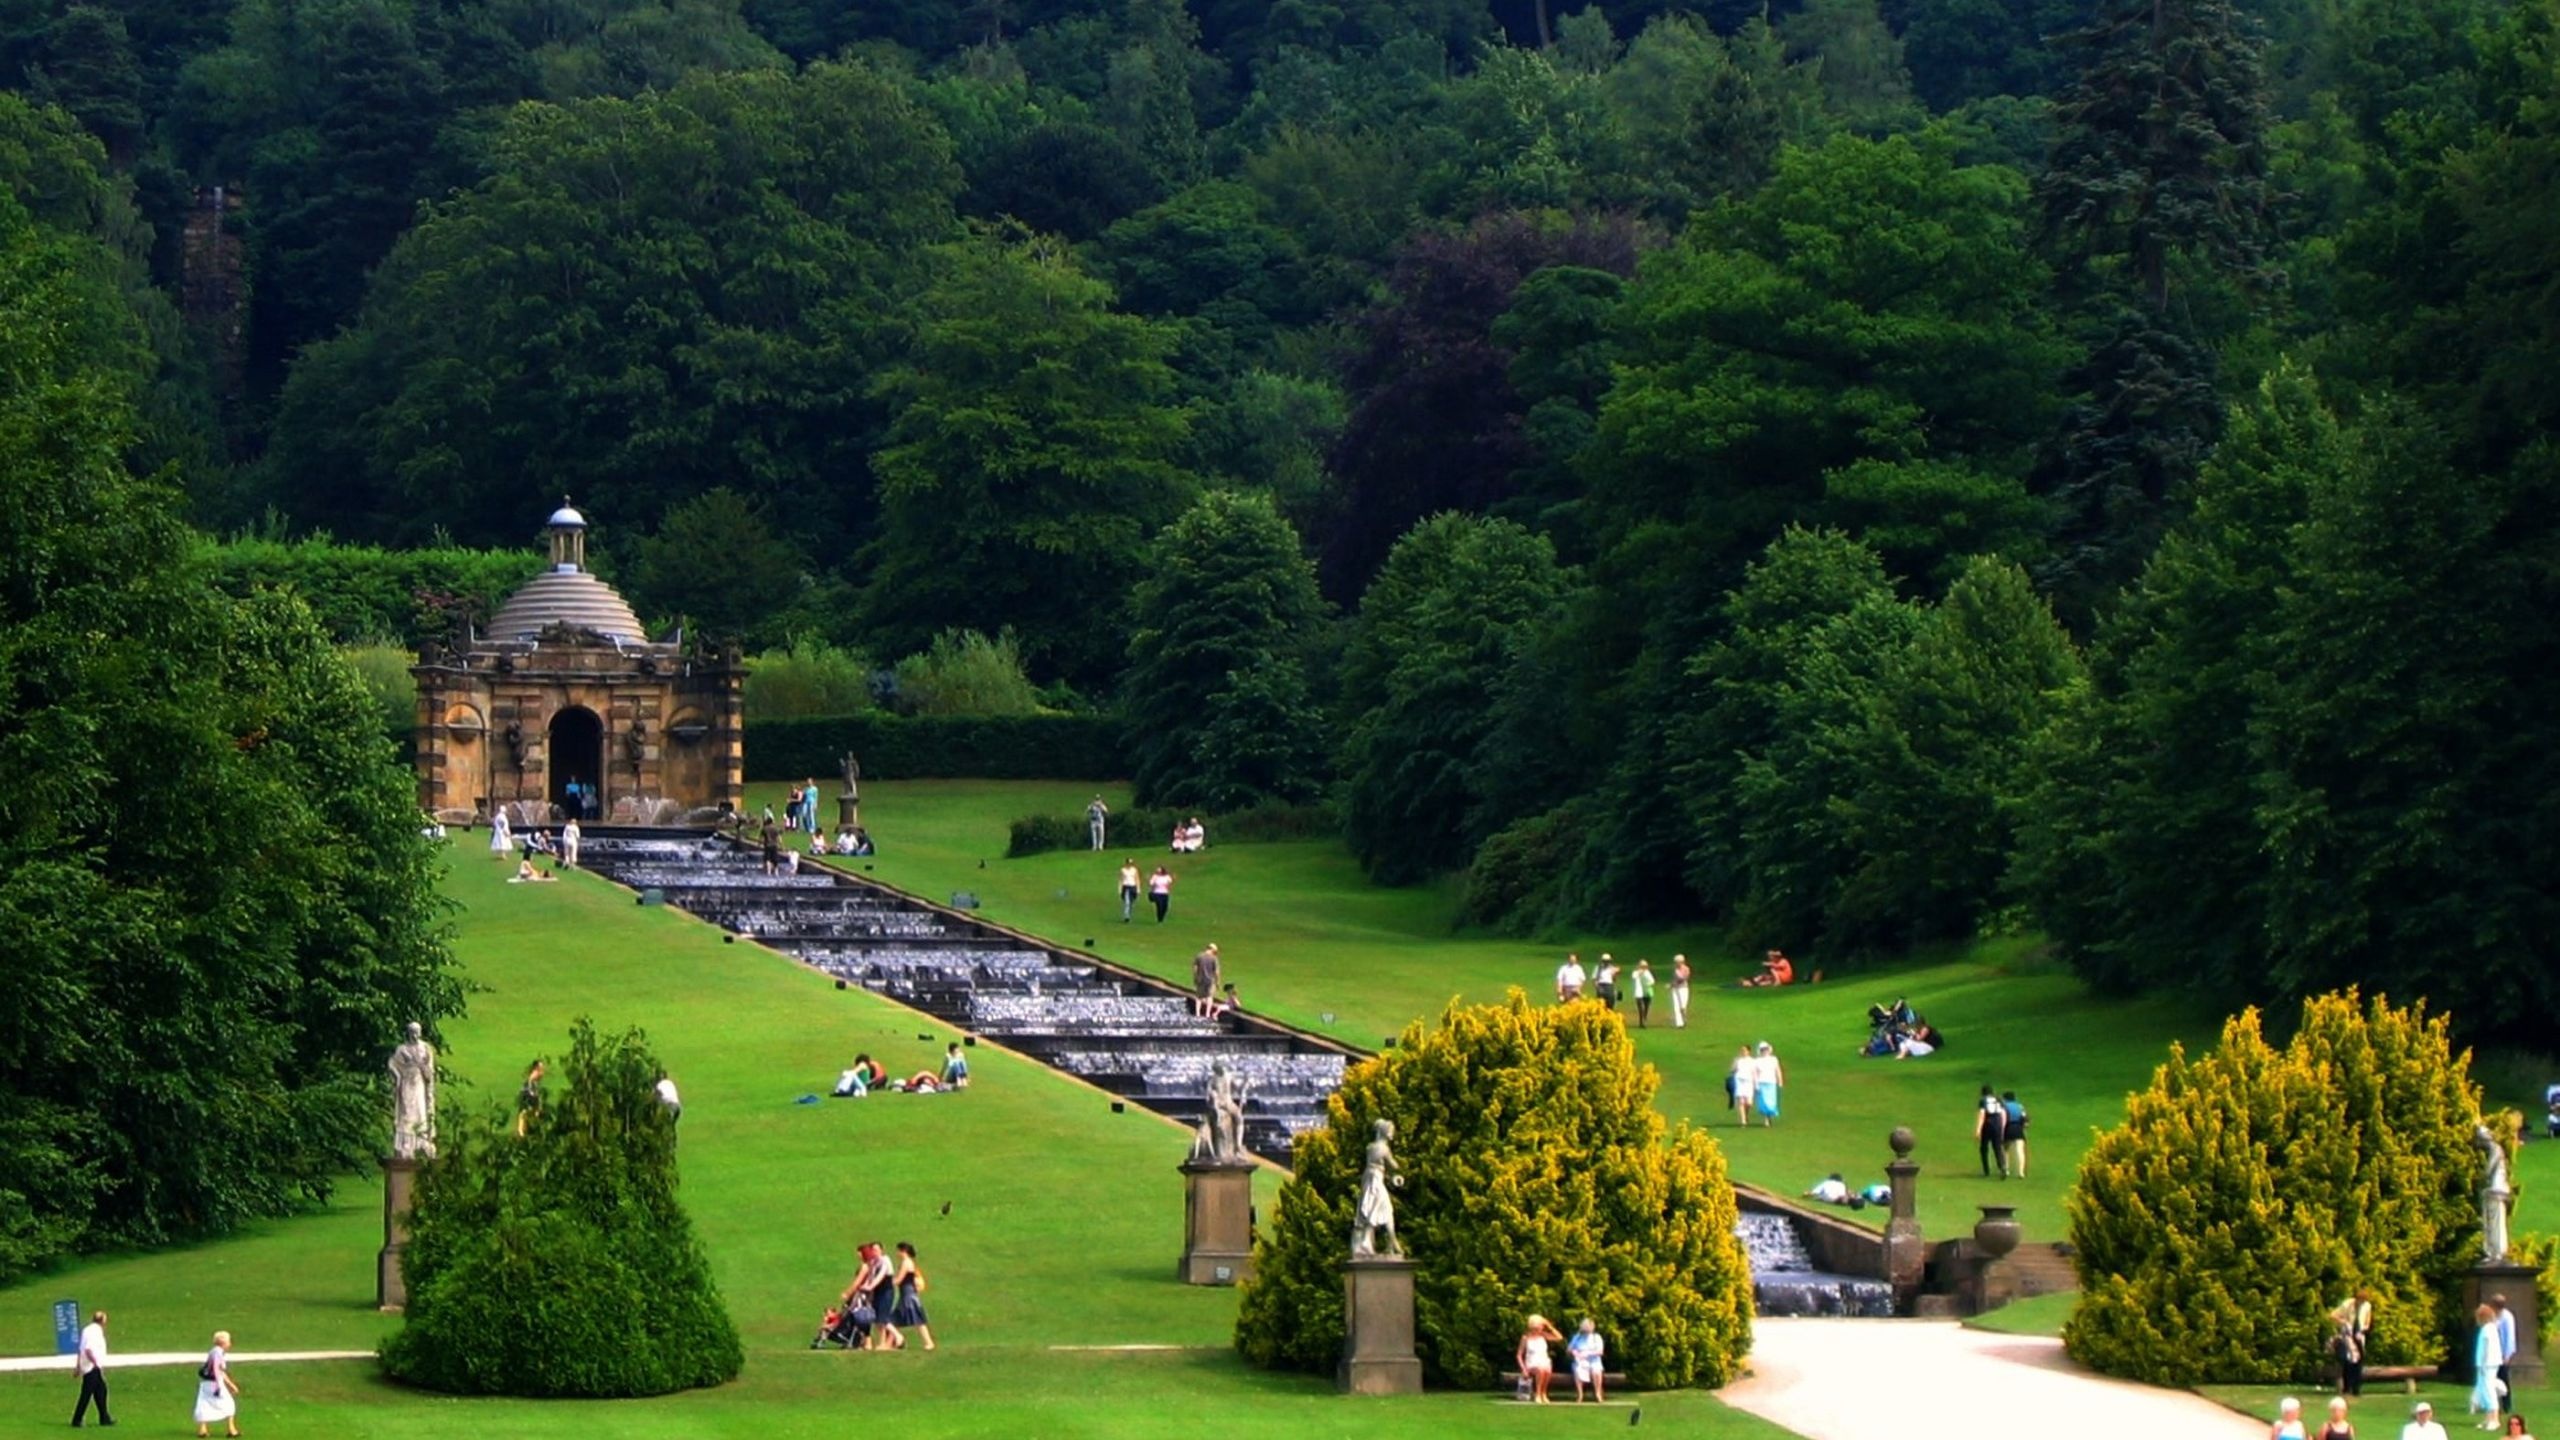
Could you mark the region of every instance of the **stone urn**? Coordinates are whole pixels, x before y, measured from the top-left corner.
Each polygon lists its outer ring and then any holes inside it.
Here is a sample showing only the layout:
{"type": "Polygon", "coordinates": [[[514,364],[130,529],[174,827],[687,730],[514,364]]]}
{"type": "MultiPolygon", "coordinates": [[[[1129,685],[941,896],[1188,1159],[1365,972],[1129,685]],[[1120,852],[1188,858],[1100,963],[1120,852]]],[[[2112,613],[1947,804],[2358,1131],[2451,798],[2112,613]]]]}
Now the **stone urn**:
{"type": "Polygon", "coordinates": [[[1999,1260],[2014,1251],[2022,1239],[2022,1229],[2014,1214],[2015,1206],[1983,1204],[1978,1207],[1983,1214],[1973,1230],[1975,1246],[1982,1259],[1994,1261],[1999,1260]]]}

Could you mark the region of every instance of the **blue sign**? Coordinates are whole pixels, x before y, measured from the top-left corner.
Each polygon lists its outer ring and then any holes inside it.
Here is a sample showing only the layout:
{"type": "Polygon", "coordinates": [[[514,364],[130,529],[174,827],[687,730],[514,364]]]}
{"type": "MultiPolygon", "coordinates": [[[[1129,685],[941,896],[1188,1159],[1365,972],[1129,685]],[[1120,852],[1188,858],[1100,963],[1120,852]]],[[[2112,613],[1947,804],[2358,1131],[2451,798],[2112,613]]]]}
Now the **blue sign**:
{"type": "Polygon", "coordinates": [[[80,1313],[76,1299],[65,1299],[54,1302],[53,1315],[57,1354],[76,1354],[81,1328],[80,1313]]]}

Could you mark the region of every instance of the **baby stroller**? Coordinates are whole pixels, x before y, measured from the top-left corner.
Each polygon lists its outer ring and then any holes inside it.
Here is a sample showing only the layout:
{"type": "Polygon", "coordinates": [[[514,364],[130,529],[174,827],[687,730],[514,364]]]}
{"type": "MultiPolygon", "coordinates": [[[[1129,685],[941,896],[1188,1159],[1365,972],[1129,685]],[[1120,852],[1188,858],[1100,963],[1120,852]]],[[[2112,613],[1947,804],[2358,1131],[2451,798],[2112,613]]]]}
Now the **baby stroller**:
{"type": "Polygon", "coordinates": [[[849,1350],[860,1347],[867,1340],[878,1317],[864,1296],[848,1295],[824,1311],[820,1330],[810,1343],[811,1350],[820,1349],[832,1344],[849,1350]]]}
{"type": "Polygon", "coordinates": [[[2546,1139],[2560,1140],[2560,1083],[2554,1083],[2546,1087],[2546,1139]]]}

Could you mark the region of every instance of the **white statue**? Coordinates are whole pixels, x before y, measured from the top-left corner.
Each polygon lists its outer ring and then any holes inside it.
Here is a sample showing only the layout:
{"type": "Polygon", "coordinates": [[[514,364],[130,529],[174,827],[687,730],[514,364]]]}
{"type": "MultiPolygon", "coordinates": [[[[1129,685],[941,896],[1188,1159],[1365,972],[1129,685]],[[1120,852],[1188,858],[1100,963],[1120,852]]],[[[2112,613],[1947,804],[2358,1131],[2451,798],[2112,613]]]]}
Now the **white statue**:
{"type": "Polygon", "coordinates": [[[1351,1254],[1356,1258],[1380,1254],[1403,1255],[1396,1236],[1391,1187],[1402,1185],[1401,1171],[1391,1154],[1392,1122],[1382,1119],[1375,1123],[1372,1141],[1366,1146],[1352,1233],[1351,1254]],[[1385,1250],[1379,1250],[1377,1240],[1383,1231],[1385,1250]]]}
{"type": "Polygon", "coordinates": [[[2480,1194],[2483,1230],[2482,1259],[2485,1264],[2502,1264],[2509,1258],[2508,1212],[2512,1197],[2508,1179],[2508,1160],[2502,1145],[2485,1124],[2476,1126],[2472,1142],[2485,1152],[2487,1172],[2480,1194]]]}
{"type": "Polygon", "coordinates": [[[1207,1088],[1208,1115],[1193,1151],[1198,1156],[1222,1162],[1247,1162],[1251,1159],[1245,1143],[1244,1116],[1250,1081],[1223,1057],[1213,1062],[1207,1088]]]}
{"type": "Polygon", "coordinates": [[[422,1026],[416,1021],[407,1025],[407,1040],[392,1052],[388,1065],[392,1080],[393,1113],[392,1155],[401,1159],[431,1158],[435,1155],[434,1130],[436,1051],[423,1038],[422,1026]]]}

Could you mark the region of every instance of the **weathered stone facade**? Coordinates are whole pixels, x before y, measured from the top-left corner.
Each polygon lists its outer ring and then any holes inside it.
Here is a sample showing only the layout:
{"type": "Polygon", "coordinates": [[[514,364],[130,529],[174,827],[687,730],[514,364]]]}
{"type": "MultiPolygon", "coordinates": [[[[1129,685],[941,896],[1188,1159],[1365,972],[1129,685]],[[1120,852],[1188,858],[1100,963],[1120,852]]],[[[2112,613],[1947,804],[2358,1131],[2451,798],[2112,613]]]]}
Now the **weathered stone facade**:
{"type": "Polygon", "coordinates": [[[418,686],[416,762],[421,806],[448,824],[484,820],[503,805],[518,823],[566,819],[568,787],[573,781],[595,798],[584,808],[591,819],[617,823],[675,823],[736,804],[742,795],[742,668],[734,650],[712,653],[649,640],[621,596],[584,569],[585,522],[565,505],[550,521],[551,567],[512,597],[462,654],[429,649],[414,670],[418,686]]]}

